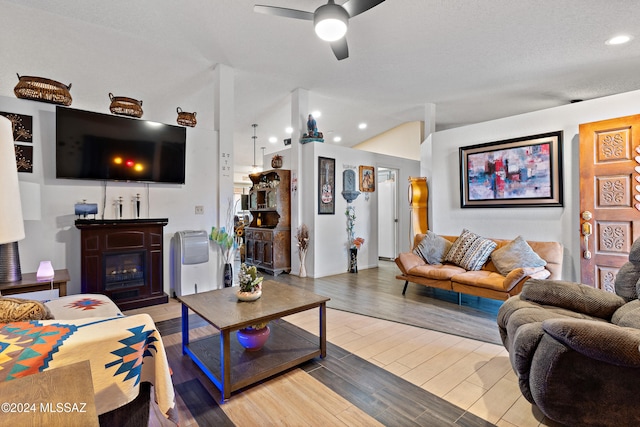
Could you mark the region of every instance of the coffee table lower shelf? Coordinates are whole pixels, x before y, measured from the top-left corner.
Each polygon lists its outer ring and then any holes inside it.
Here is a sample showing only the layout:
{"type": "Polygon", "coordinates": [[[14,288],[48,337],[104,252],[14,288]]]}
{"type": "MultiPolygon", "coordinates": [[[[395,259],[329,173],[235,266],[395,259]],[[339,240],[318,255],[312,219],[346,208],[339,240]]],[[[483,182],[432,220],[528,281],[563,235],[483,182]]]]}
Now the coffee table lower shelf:
{"type": "Polygon", "coordinates": [[[229,358],[230,379],[229,384],[224,384],[222,369],[224,365],[222,359],[224,340],[221,332],[208,337],[194,340],[183,346],[183,353],[189,356],[215,385],[221,391],[223,399],[228,399],[233,392],[296,366],[304,362],[323,355],[321,351],[318,337],[303,331],[309,337],[304,337],[294,331],[292,325],[280,319],[269,322],[271,333],[263,348],[257,351],[246,351],[238,342],[234,330],[229,335],[229,358]]]}

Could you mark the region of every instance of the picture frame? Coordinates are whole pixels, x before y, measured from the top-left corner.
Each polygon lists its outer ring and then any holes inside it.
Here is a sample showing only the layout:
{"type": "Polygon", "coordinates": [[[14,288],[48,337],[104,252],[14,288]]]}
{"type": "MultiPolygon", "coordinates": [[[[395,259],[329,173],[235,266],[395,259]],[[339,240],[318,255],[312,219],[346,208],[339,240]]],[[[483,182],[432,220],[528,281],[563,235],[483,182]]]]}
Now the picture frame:
{"type": "Polygon", "coordinates": [[[335,214],[335,159],[323,157],[318,157],[318,214],[335,214]]]}
{"type": "Polygon", "coordinates": [[[563,131],[547,133],[463,147],[459,147],[460,168],[461,208],[514,207],[563,207],[562,151],[563,131]]]}
{"type": "Polygon", "coordinates": [[[359,187],[360,191],[365,192],[375,192],[375,175],[373,166],[359,166],[359,187]]]}

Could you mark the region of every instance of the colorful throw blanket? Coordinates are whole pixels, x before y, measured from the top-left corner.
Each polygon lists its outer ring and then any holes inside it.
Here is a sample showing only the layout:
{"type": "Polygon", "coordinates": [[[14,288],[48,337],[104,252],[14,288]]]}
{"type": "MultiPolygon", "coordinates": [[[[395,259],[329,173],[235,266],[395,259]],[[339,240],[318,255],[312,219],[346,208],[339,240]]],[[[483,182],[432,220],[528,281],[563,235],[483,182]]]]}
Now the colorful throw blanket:
{"type": "Polygon", "coordinates": [[[156,403],[164,415],[177,424],[178,420],[171,374],[161,337],[149,315],[139,314],[130,316],[106,317],[88,317],[71,320],[47,320],[6,323],[0,323],[0,381],[7,381],[84,360],[90,360],[97,413],[101,414],[118,408],[137,398],[140,382],[149,382],[154,385],[156,403]]]}

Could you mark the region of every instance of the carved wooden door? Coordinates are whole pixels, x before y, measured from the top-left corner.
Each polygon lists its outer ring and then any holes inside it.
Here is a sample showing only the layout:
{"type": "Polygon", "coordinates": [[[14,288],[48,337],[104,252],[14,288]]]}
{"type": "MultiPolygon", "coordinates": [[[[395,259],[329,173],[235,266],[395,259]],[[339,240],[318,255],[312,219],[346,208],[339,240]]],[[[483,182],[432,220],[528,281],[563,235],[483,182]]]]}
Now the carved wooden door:
{"type": "Polygon", "coordinates": [[[635,115],[580,125],[580,196],[581,282],[614,293],[614,282],[618,269],[627,261],[631,245],[636,238],[640,237],[640,115],[635,115]]]}

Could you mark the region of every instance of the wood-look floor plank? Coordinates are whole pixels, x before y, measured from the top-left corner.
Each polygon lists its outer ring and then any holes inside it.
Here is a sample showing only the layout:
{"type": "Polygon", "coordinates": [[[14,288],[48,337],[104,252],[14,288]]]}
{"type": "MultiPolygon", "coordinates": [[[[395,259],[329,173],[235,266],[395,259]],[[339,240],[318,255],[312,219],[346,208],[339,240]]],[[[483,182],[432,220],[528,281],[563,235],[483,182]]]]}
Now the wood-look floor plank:
{"type": "Polygon", "coordinates": [[[433,289],[420,285],[410,284],[405,295],[401,295],[404,282],[394,278],[400,272],[394,262],[380,261],[378,268],[364,269],[355,274],[345,273],[333,276],[311,279],[285,274],[277,276],[274,280],[291,284],[331,298],[326,307],[362,314],[369,317],[386,319],[395,322],[404,323],[497,344],[501,343],[495,321],[497,310],[503,302],[464,295],[462,299],[463,305],[457,305],[458,293],[433,289]]]}
{"type": "Polygon", "coordinates": [[[220,408],[216,401],[212,398],[197,378],[181,383],[175,384],[175,390],[179,393],[181,398],[185,403],[189,411],[190,415],[194,418],[198,425],[205,426],[210,426],[233,427],[234,424],[224,411],[220,408]]]}

